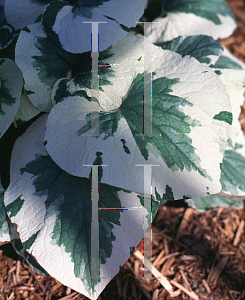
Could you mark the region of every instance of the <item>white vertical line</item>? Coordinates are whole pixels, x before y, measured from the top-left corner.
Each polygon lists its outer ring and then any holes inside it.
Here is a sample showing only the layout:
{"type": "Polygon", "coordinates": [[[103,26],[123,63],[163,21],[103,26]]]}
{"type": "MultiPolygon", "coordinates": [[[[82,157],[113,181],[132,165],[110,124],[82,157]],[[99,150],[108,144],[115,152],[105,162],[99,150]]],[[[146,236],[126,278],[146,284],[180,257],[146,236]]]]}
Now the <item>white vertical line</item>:
{"type": "Polygon", "coordinates": [[[92,168],[92,212],[91,233],[91,279],[99,279],[99,221],[98,217],[99,209],[98,211],[99,192],[98,173],[98,169],[99,165],[93,165],[92,168]]]}
{"type": "MultiPolygon", "coordinates": [[[[144,164],[140,164],[135,166],[143,166],[144,168],[143,177],[144,175],[144,209],[145,207],[149,213],[150,211],[150,222],[147,221],[147,227],[151,226],[152,218],[152,207],[151,209],[152,202],[151,198],[152,192],[152,167],[155,166],[161,166],[159,165],[144,164]]],[[[151,231],[151,236],[150,241],[149,241],[144,229],[144,237],[143,235],[144,243],[144,258],[146,255],[146,258],[150,261],[152,261],[152,228],[151,231]],[[144,242],[148,239],[147,243],[144,242]]],[[[151,278],[152,270],[151,268],[144,268],[144,274],[143,278],[146,279],[151,278]]],[[[144,228],[145,226],[146,225],[144,222],[144,228]]]]}
{"type": "MultiPolygon", "coordinates": [[[[85,23],[91,23],[92,41],[91,57],[92,59],[92,76],[91,87],[92,101],[98,103],[99,105],[99,75],[98,68],[99,60],[98,62],[99,54],[99,23],[108,23],[106,22],[82,22],[85,23]]],[[[91,132],[88,136],[99,136],[99,107],[97,107],[97,110],[93,110],[91,113],[91,132]]],[[[86,135],[88,134],[84,134],[82,135],[86,135]]]]}

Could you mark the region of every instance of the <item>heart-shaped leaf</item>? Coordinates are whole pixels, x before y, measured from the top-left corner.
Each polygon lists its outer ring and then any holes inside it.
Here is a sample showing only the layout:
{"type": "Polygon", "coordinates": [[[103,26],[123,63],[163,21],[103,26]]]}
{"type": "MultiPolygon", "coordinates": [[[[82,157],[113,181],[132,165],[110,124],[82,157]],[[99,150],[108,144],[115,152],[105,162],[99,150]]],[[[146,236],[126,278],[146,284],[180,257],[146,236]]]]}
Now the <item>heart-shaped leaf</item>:
{"type": "MultiPolygon", "coordinates": [[[[145,34],[150,38],[153,43],[157,43],[165,41],[169,41],[179,36],[186,36],[199,34],[208,35],[215,39],[229,37],[236,27],[235,19],[229,5],[223,0],[172,0],[174,1],[161,0],[162,6],[162,15],[157,17],[152,25],[152,29],[149,24],[145,34]]],[[[144,19],[147,21],[147,12],[144,19]]]]}
{"type": "MultiPolygon", "coordinates": [[[[233,119],[231,136],[228,143],[224,156],[221,169],[221,177],[222,191],[228,195],[239,196],[245,196],[245,187],[244,183],[245,179],[245,141],[239,120],[239,116],[241,111],[241,107],[244,101],[244,94],[245,74],[245,70],[240,70],[220,69],[220,78],[224,84],[229,94],[232,107],[233,119]]],[[[206,209],[210,209],[214,207],[232,205],[241,208],[244,202],[229,198],[223,195],[217,194],[218,195],[213,195],[202,198],[186,200],[189,204],[196,209],[201,210],[206,209]]]]}
{"type": "MultiPolygon", "coordinates": [[[[195,197],[219,192],[220,165],[230,132],[231,116],[229,100],[225,88],[216,74],[208,67],[199,63],[195,58],[183,57],[176,53],[152,45],[152,59],[150,64],[144,67],[147,74],[152,69],[152,120],[144,120],[152,125],[152,136],[143,135],[143,101],[144,81],[143,58],[135,58],[134,68],[127,77],[127,83],[112,80],[126,71],[129,64],[125,64],[124,57],[120,56],[111,63],[109,58],[99,61],[110,66],[103,75],[107,80],[112,82],[112,93],[110,89],[111,85],[104,85],[104,81],[100,82],[99,108],[98,103],[77,95],[79,83],[74,79],[71,84],[75,87],[68,97],[54,106],[50,112],[46,126],[45,142],[47,151],[58,165],[72,175],[89,178],[89,171],[84,165],[93,163],[99,159],[104,164],[101,182],[131,190],[137,193],[143,193],[143,166],[136,166],[147,164],[160,165],[152,168],[152,184],[154,196],[164,195],[166,185],[171,188],[175,199],[179,199],[185,196],[195,197]],[[91,111],[100,111],[99,115],[100,123],[99,132],[103,136],[91,136],[91,111]]],[[[85,83],[91,78],[89,74],[80,80],[81,91],[89,93],[89,88],[85,89],[85,83]]],[[[134,49],[128,43],[128,49],[134,49]]]]}
{"type": "MultiPolygon", "coordinates": [[[[102,51],[117,43],[119,41],[126,36],[127,33],[136,26],[136,23],[142,15],[147,2],[146,0],[137,0],[133,1],[127,0],[87,0],[83,1],[79,0],[74,0],[72,5],[64,1],[55,1],[49,4],[43,13],[43,23],[45,30],[48,35],[49,39],[55,42],[57,46],[72,53],[81,53],[91,51],[91,34],[97,30],[91,29],[92,22],[102,22],[99,26],[99,51],[102,51]]],[[[96,37],[97,39],[98,34],[97,32],[96,37]]],[[[97,49],[92,51],[98,51],[97,49]]]]}
{"type": "Polygon", "coordinates": [[[43,146],[43,138],[47,116],[44,115],[34,122],[16,142],[13,149],[10,174],[11,178],[10,185],[5,193],[4,202],[10,218],[13,223],[17,224],[18,231],[24,248],[33,254],[41,266],[54,277],[64,284],[95,300],[106,285],[118,272],[120,265],[123,265],[130,255],[130,248],[136,246],[140,241],[151,219],[151,210],[153,218],[159,205],[159,201],[152,201],[152,209],[148,211],[143,205],[150,199],[143,199],[134,193],[99,183],[99,199],[98,203],[99,211],[99,236],[98,241],[99,275],[97,279],[91,277],[92,271],[91,260],[92,256],[91,241],[92,224],[91,219],[91,180],[84,178],[74,177],[59,168],[52,160],[43,146]]]}
{"type": "MultiPolygon", "coordinates": [[[[212,68],[221,69],[219,70],[215,70],[216,74],[220,75],[221,80],[225,86],[230,98],[232,106],[233,121],[232,127],[231,140],[237,140],[237,135],[241,135],[241,126],[238,119],[241,111],[241,105],[243,104],[244,100],[245,71],[235,71],[245,69],[245,65],[218,42],[209,36],[199,35],[184,37],[181,36],[168,42],[159,43],[159,46],[166,50],[170,50],[180,54],[183,56],[190,56],[195,58],[199,61],[208,65],[212,68]]],[[[230,143],[229,148],[232,143],[230,143]]]]}

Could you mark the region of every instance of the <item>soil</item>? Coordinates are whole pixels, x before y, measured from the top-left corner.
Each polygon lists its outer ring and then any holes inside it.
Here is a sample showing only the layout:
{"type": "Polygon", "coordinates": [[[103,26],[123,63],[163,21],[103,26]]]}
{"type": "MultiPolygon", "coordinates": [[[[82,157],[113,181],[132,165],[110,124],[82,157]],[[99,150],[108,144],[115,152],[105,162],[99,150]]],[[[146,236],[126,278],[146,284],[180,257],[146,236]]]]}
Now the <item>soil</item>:
{"type": "MultiPolygon", "coordinates": [[[[245,299],[245,236],[244,232],[245,214],[245,209],[238,210],[232,207],[228,208],[219,208],[200,213],[188,207],[181,201],[176,201],[160,207],[152,225],[152,260],[154,271],[159,279],[135,279],[143,276],[143,263],[142,259],[143,241],[138,245],[131,256],[118,273],[107,286],[98,299],[103,300],[143,300],[147,299],[160,300],[177,299],[175,300],[192,299],[227,300],[240,300],[245,299]]],[[[66,300],[89,299],[63,285],[51,276],[43,276],[37,273],[25,262],[23,258],[17,255],[10,243],[0,246],[0,300],[42,299],[49,300],[61,299],[66,300]]],[[[220,41],[225,46],[239,59],[245,62],[245,0],[229,0],[228,2],[236,17],[238,26],[233,35],[220,41]]],[[[240,119],[242,128],[245,129],[245,114],[243,110],[240,119]]]]}

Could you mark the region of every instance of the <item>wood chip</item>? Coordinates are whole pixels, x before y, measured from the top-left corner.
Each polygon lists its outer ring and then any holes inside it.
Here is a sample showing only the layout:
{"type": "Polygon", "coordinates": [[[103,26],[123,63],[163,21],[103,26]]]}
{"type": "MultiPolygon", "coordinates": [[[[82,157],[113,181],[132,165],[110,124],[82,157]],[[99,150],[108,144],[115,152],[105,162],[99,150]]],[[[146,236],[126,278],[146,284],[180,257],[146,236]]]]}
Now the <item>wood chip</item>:
{"type": "Polygon", "coordinates": [[[191,287],[183,271],[183,270],[180,269],[180,273],[183,279],[185,284],[186,284],[188,290],[191,291],[192,291],[191,287]]]}
{"type": "Polygon", "coordinates": [[[230,236],[233,240],[234,236],[234,231],[232,227],[229,223],[230,222],[225,222],[225,228],[224,226],[225,231],[229,233],[230,236]]]}
{"type": "Polygon", "coordinates": [[[235,41],[236,43],[236,38],[234,37],[229,37],[231,38],[224,39],[222,42],[223,45],[226,46],[227,46],[234,43],[235,41]]]}
{"type": "Polygon", "coordinates": [[[238,227],[233,243],[234,246],[237,246],[240,241],[242,235],[244,230],[244,220],[241,220],[241,221],[238,227]]]}
{"type": "Polygon", "coordinates": [[[190,298],[195,300],[199,300],[199,298],[197,294],[195,292],[191,291],[188,290],[174,280],[171,280],[170,283],[174,285],[181,290],[187,294],[190,298]]]}
{"type": "Polygon", "coordinates": [[[237,253],[234,251],[219,251],[219,255],[234,255],[237,253]]]}
{"type": "Polygon", "coordinates": [[[241,54],[241,55],[245,56],[245,49],[235,44],[233,46],[234,50],[241,54]]]}
{"type": "Polygon", "coordinates": [[[9,274],[15,271],[16,270],[16,266],[13,266],[8,272],[9,274]]]}
{"type": "Polygon", "coordinates": [[[66,295],[67,295],[71,294],[71,288],[69,287],[67,287],[66,291],[66,295]]]}
{"type": "Polygon", "coordinates": [[[175,260],[175,257],[169,257],[171,258],[167,259],[163,266],[161,270],[161,274],[164,276],[166,275],[168,271],[171,267],[175,260]]]}
{"type": "Polygon", "coordinates": [[[137,299],[137,291],[135,286],[136,285],[132,283],[131,288],[132,286],[133,298],[133,299],[137,299]]]}
{"type": "Polygon", "coordinates": [[[209,294],[211,294],[211,290],[206,280],[204,279],[202,279],[202,282],[204,286],[208,293],[209,294]]]}
{"type": "Polygon", "coordinates": [[[21,262],[22,261],[18,260],[16,266],[16,279],[17,283],[19,283],[23,280],[22,279],[20,275],[21,266],[21,262]]]}
{"type": "Polygon", "coordinates": [[[127,277],[124,285],[122,294],[123,298],[123,300],[127,300],[127,295],[128,281],[128,277],[127,277]]]}
{"type": "Polygon", "coordinates": [[[15,293],[13,291],[8,298],[7,296],[7,300],[14,300],[15,298],[15,293]]]}
{"type": "Polygon", "coordinates": [[[155,289],[155,291],[153,293],[152,300],[158,300],[159,290],[160,289],[155,289]]]}
{"type": "Polygon", "coordinates": [[[229,259],[229,257],[227,256],[225,256],[221,258],[218,263],[214,268],[212,265],[212,268],[210,272],[207,280],[208,282],[212,282],[215,286],[216,285],[221,273],[225,267],[229,259]]]}
{"type": "Polygon", "coordinates": [[[165,289],[169,292],[170,296],[173,294],[173,288],[172,286],[166,277],[161,274],[147,259],[143,257],[142,253],[137,250],[134,253],[135,256],[143,262],[144,260],[144,263],[145,267],[152,271],[153,276],[155,276],[165,289]]]}
{"type": "Polygon", "coordinates": [[[168,243],[166,238],[163,239],[164,245],[164,250],[166,255],[168,255],[169,254],[169,250],[168,243]]]}
{"type": "Polygon", "coordinates": [[[16,276],[14,272],[10,273],[12,274],[13,280],[13,284],[14,286],[18,284],[17,283],[16,276]]]}
{"type": "Polygon", "coordinates": [[[52,285],[51,292],[53,293],[57,291],[62,285],[62,283],[58,282],[57,281],[57,285],[56,283],[53,287],[52,285]]]}
{"type": "Polygon", "coordinates": [[[169,254],[161,258],[158,264],[161,265],[168,259],[172,257],[176,256],[180,254],[180,252],[176,252],[169,254]]]}
{"type": "Polygon", "coordinates": [[[120,297],[124,296],[123,295],[122,282],[120,278],[118,277],[120,276],[116,276],[116,283],[118,292],[120,297]]]}
{"type": "Polygon", "coordinates": [[[77,295],[77,292],[73,292],[73,293],[64,297],[59,299],[60,300],[70,300],[75,296],[77,295]]]}
{"type": "Polygon", "coordinates": [[[198,259],[193,255],[183,255],[179,257],[181,260],[186,261],[194,261],[198,259]]]}
{"type": "Polygon", "coordinates": [[[234,12],[235,13],[237,18],[239,18],[239,20],[243,22],[245,25],[245,17],[242,11],[238,10],[240,9],[233,8],[234,12]]]}
{"type": "Polygon", "coordinates": [[[159,262],[165,253],[165,249],[162,249],[161,251],[155,260],[154,259],[153,266],[157,266],[159,262]]]}
{"type": "Polygon", "coordinates": [[[239,244],[238,246],[239,248],[245,257],[245,245],[239,244]]]}
{"type": "MultiPolygon", "coordinates": [[[[145,257],[145,260],[142,254],[137,249],[134,253],[134,255],[138,258],[143,261],[144,260],[144,263],[145,265],[159,281],[163,286],[169,293],[171,297],[177,297],[175,296],[179,295],[179,291],[174,292],[172,287],[170,283],[171,283],[183,291],[194,300],[199,300],[199,298],[197,294],[192,291],[192,292],[189,291],[181,285],[173,280],[172,280],[169,282],[167,278],[160,273],[145,257]]],[[[169,259],[174,259],[174,257],[173,257],[169,259]]]]}
{"type": "Polygon", "coordinates": [[[185,212],[182,220],[177,233],[177,238],[179,238],[188,226],[189,225],[190,217],[191,217],[194,212],[195,214],[195,210],[191,208],[187,208],[185,212]]]}
{"type": "Polygon", "coordinates": [[[229,232],[224,229],[219,225],[216,227],[224,234],[228,237],[232,239],[234,237],[229,233],[231,232],[229,232]]]}
{"type": "Polygon", "coordinates": [[[135,260],[134,265],[134,273],[136,277],[139,277],[140,276],[139,272],[139,268],[140,262],[139,260],[135,260]]]}
{"type": "Polygon", "coordinates": [[[19,286],[21,287],[18,287],[19,292],[21,290],[31,290],[29,291],[34,290],[36,289],[33,287],[23,286],[19,286]]]}

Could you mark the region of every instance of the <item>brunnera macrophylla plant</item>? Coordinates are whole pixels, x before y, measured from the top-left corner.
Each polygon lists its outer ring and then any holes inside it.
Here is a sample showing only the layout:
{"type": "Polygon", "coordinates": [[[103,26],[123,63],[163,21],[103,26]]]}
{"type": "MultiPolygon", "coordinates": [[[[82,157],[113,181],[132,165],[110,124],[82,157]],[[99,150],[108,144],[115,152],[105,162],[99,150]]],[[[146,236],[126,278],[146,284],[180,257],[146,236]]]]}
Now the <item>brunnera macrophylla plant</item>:
{"type": "Polygon", "coordinates": [[[245,75],[244,65],[225,50],[216,39],[224,32],[228,35],[235,29],[235,20],[226,2],[220,0],[212,1],[158,1],[161,8],[156,15],[153,1],[138,1],[100,0],[94,1],[57,1],[25,0],[7,0],[0,2],[1,22],[0,32],[7,33],[0,36],[0,166],[2,185],[0,191],[0,241],[11,241],[18,252],[41,274],[50,274],[64,284],[95,300],[129,257],[132,249],[139,243],[155,215],[159,205],[169,200],[184,199],[199,210],[221,205],[238,204],[220,196],[220,191],[233,195],[245,195],[244,170],[245,159],[244,142],[238,119],[243,99],[245,75]],[[98,278],[91,276],[94,270],[92,263],[92,218],[91,187],[93,174],[91,168],[97,164],[99,193],[98,210],[98,278]],[[98,100],[93,102],[94,90],[91,86],[92,73],[91,36],[94,27],[89,22],[97,22],[99,30],[98,85],[98,100]],[[143,25],[145,32],[141,33],[141,23],[134,29],[137,21],[158,21],[158,26],[150,36],[148,27],[143,25]],[[147,87],[151,92],[151,113],[146,118],[144,93],[147,87]],[[94,112],[98,112],[99,118],[98,136],[91,134],[94,112]],[[151,134],[144,134],[144,122],[151,124],[151,134]],[[151,190],[146,191],[144,181],[146,177],[150,179],[151,190]],[[18,137],[12,147],[13,125],[18,137]],[[175,33],[178,23],[183,24],[184,31],[175,33]],[[5,158],[11,151],[11,158],[6,162],[5,158]],[[146,77],[150,75],[151,81],[147,83],[146,77]],[[195,20],[195,31],[191,25],[195,20]],[[204,32],[196,28],[206,28],[204,32]]]}

